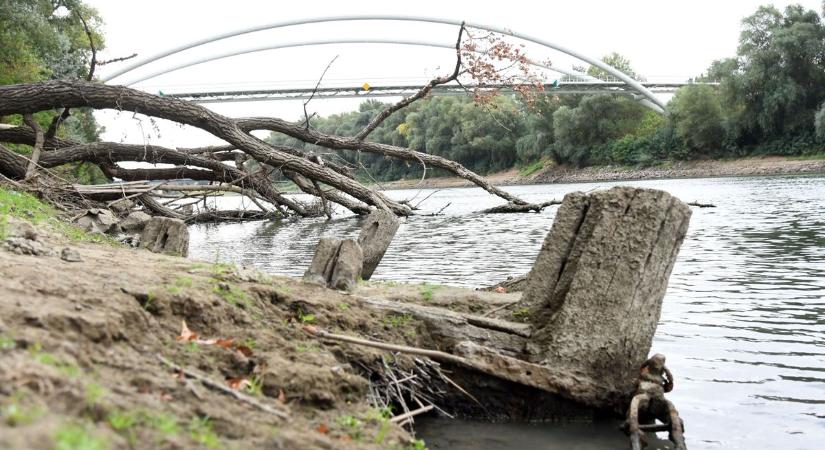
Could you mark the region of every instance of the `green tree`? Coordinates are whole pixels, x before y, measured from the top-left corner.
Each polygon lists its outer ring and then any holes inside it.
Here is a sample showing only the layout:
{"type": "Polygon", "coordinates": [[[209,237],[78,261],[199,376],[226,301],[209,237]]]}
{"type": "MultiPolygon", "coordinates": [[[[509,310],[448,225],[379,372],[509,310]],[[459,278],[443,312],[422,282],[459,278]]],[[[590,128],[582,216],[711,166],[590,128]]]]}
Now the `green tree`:
{"type": "Polygon", "coordinates": [[[686,86],[678,90],[674,97],[667,106],[676,134],[693,149],[702,154],[712,154],[720,149],[725,136],[723,125],[722,107],[717,91],[713,86],[696,84],[686,86]]]}

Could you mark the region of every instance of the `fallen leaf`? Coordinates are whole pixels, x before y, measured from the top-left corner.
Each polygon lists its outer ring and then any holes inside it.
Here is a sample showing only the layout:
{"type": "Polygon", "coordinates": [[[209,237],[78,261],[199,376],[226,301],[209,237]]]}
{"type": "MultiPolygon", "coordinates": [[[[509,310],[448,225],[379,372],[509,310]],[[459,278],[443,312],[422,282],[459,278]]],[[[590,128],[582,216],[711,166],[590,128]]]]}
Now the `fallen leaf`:
{"type": "Polygon", "coordinates": [[[303,326],[303,331],[307,332],[307,333],[315,335],[317,332],[318,331],[316,327],[311,325],[307,325],[303,326]]]}
{"type": "Polygon", "coordinates": [[[198,338],[198,334],[190,330],[186,324],[185,320],[182,320],[182,327],[180,335],[176,339],[177,341],[182,342],[188,342],[196,340],[198,338]]]}
{"type": "Polygon", "coordinates": [[[506,293],[507,291],[504,287],[500,286],[495,288],[495,292],[500,293],[506,293]]]}
{"type": "Polygon", "coordinates": [[[248,379],[240,378],[228,378],[226,381],[230,389],[237,390],[241,390],[250,385],[250,381],[248,379]]]}
{"type": "Polygon", "coordinates": [[[329,429],[326,424],[322,423],[316,428],[316,431],[322,434],[327,434],[329,431],[329,429]]]}
{"type": "Polygon", "coordinates": [[[167,393],[161,393],[160,396],[160,400],[165,402],[169,402],[173,400],[173,396],[167,393]]]}
{"type": "Polygon", "coordinates": [[[222,339],[218,338],[220,339],[216,339],[214,345],[227,349],[231,349],[233,346],[233,339],[222,339]]]}
{"type": "Polygon", "coordinates": [[[278,402],[283,405],[284,404],[286,403],[286,399],[285,394],[282,388],[280,390],[279,388],[279,393],[277,399],[278,402]]]}
{"type": "Polygon", "coordinates": [[[235,351],[236,350],[242,354],[247,357],[252,357],[253,353],[252,349],[247,346],[241,345],[235,347],[235,351]]]}

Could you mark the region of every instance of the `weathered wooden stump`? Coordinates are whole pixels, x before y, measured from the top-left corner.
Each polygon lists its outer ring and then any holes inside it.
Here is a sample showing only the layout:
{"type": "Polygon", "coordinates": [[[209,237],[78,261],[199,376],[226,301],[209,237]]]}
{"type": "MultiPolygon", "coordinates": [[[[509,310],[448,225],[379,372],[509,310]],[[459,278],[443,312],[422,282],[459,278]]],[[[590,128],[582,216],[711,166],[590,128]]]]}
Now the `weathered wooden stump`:
{"type": "Polygon", "coordinates": [[[363,252],[363,268],[361,274],[362,280],[369,280],[383,257],[393,238],[399,227],[399,222],[396,216],[389,211],[379,210],[375,210],[366,218],[357,241],[363,252]]]}
{"type": "Polygon", "coordinates": [[[145,224],[140,240],[140,247],[158,253],[165,253],[183,256],[188,255],[189,235],[186,225],[182,220],[164,217],[154,217],[145,224]]]}
{"type": "Polygon", "coordinates": [[[691,211],[685,204],[664,191],[623,187],[615,188],[590,194],[572,193],[565,197],[533,268],[528,276],[523,297],[517,307],[526,312],[534,331],[527,349],[528,360],[545,366],[585,374],[599,382],[600,390],[630,393],[640,364],[646,359],[660,315],[663,298],[676,257],[687,230],[691,211]]]}
{"type": "Polygon", "coordinates": [[[326,286],[335,289],[351,291],[356,286],[363,267],[363,253],[358,243],[353,239],[342,240],[330,238],[321,238],[317,246],[311,263],[304,275],[305,281],[326,286]]]}

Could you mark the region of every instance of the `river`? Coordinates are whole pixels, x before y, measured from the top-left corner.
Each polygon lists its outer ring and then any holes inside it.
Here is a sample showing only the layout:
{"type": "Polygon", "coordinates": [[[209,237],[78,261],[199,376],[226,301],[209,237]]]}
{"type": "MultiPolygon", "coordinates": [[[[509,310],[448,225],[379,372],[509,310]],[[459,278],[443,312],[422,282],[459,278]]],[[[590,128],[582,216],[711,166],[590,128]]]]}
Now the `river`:
{"type": "MultiPolygon", "coordinates": [[[[716,204],[716,208],[694,208],[689,230],[671,277],[652,351],[666,354],[677,385],[670,395],[685,421],[689,449],[817,449],[825,446],[825,176],[658,180],[631,182],[516,186],[505,189],[528,200],[561,199],[565,193],[625,185],[663,189],[684,200],[716,204]]],[[[373,279],[428,282],[471,287],[487,285],[528,271],[552,223],[555,207],[538,214],[477,215],[472,212],[502,203],[479,188],[455,188],[438,191],[389,191],[392,198],[429,197],[421,206],[424,213],[437,211],[449,203],[441,216],[415,216],[405,220],[373,279]]],[[[273,273],[300,275],[308,264],[320,235],[347,236],[357,234],[357,220],[340,216],[333,221],[305,220],[299,222],[198,225],[191,227],[190,257],[252,265],[273,273]]],[[[613,424],[480,424],[435,420],[420,425],[419,432],[432,449],[623,449],[627,445],[613,424]]]]}

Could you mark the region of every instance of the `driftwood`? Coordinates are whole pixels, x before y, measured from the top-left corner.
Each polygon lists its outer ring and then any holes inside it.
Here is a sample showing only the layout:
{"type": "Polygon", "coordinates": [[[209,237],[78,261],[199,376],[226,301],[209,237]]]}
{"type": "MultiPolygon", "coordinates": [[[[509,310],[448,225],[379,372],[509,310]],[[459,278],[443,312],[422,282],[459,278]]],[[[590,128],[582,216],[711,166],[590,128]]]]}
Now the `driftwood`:
{"type": "Polygon", "coordinates": [[[690,214],[689,207],[663,191],[619,187],[586,195],[577,193],[566,196],[532,270],[523,282],[525,290],[520,300],[499,317],[518,316],[527,323],[518,323],[498,318],[457,312],[427,305],[354,296],[362,305],[385,314],[409,316],[415,318],[418,347],[402,347],[355,338],[324,334],[328,338],[436,359],[455,371],[451,376],[472,395],[486,405],[476,413],[488,415],[506,411],[508,416],[532,419],[586,415],[586,411],[608,411],[619,416],[626,411],[634,389],[638,368],[647,357],[658,320],[667,281],[686,231],[690,214]],[[525,414],[518,412],[526,408],[531,410],[525,414]]]}

